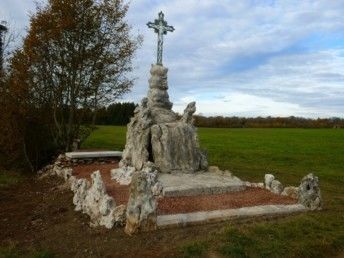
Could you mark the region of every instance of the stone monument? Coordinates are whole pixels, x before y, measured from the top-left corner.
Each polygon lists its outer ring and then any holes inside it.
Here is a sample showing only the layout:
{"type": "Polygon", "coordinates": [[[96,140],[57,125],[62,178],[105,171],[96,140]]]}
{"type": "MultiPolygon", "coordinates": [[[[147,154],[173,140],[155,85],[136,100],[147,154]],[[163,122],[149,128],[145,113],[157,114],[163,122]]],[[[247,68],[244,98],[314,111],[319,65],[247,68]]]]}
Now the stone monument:
{"type": "Polygon", "coordinates": [[[157,63],[151,66],[148,92],[147,97],[142,99],[141,105],[136,108],[134,115],[127,127],[126,145],[118,169],[112,170],[112,178],[118,180],[123,179],[123,182],[129,184],[131,181],[130,192],[130,196],[127,208],[127,215],[126,232],[130,234],[140,230],[151,230],[155,229],[156,221],[156,205],[154,196],[158,195],[161,188],[157,179],[158,173],[193,173],[207,170],[208,164],[206,154],[200,148],[196,129],[193,124],[193,115],[196,110],[195,101],[188,104],[181,116],[172,111],[172,104],[169,99],[167,74],[168,69],[162,65],[163,42],[163,35],[174,31],[173,27],[168,25],[164,19],[164,15],[161,11],[158,18],[153,23],[149,22],[147,26],[154,29],[158,36],[157,63]]]}
{"type": "Polygon", "coordinates": [[[168,69],[162,65],[163,34],[174,31],[173,27],[168,25],[164,18],[164,14],[160,11],[159,18],[153,23],[147,23],[149,28],[153,28],[158,35],[157,63],[150,68],[151,76],[149,80],[149,88],[147,97],[142,100],[141,104],[134,112],[134,116],[128,125],[127,132],[126,144],[122,159],[119,166],[127,171],[128,167],[132,167],[139,171],[144,167],[145,163],[150,162],[154,163],[158,171],[162,173],[192,173],[197,171],[206,170],[208,165],[206,154],[200,148],[196,129],[193,124],[192,114],[196,111],[195,102],[188,104],[181,117],[172,110],[172,104],[169,99],[167,75],[168,69]]]}
{"type": "MultiPolygon", "coordinates": [[[[115,199],[107,191],[107,186],[102,179],[101,172],[97,170],[91,174],[91,183],[86,177],[80,178],[73,174],[73,167],[77,157],[89,157],[93,153],[77,152],[60,155],[54,164],[48,166],[42,170],[43,175],[56,175],[64,178],[74,193],[73,201],[75,209],[89,215],[92,226],[104,226],[108,228],[125,225],[125,232],[131,234],[141,231],[146,231],[173,225],[184,225],[218,220],[243,218],[267,215],[288,214],[310,210],[321,210],[323,204],[320,191],[318,178],[311,173],[303,178],[299,187],[291,186],[285,187],[271,174],[265,174],[265,184],[261,182],[257,183],[243,182],[227,170],[223,171],[215,166],[208,167],[207,156],[200,148],[196,129],[193,124],[193,115],[196,109],[194,101],[188,104],[182,115],[173,112],[168,93],[167,70],[162,64],[163,35],[175,29],[164,20],[164,16],[161,11],[154,23],[147,23],[148,27],[153,29],[158,35],[158,46],[157,63],[151,67],[148,94],[136,109],[127,129],[126,145],[118,168],[111,171],[111,178],[115,180],[121,185],[129,185],[129,198],[127,204],[116,205],[115,199]],[[240,198],[246,198],[247,203],[243,201],[240,208],[223,208],[221,199],[225,193],[244,191],[249,186],[253,192],[241,195],[235,195],[240,205],[240,198]],[[252,197],[265,190],[262,197],[270,204],[271,199],[267,198],[267,189],[274,194],[293,198],[288,200],[279,198],[270,205],[259,205],[250,207],[255,202],[252,197]],[[197,196],[206,195],[210,204],[214,203],[219,205],[208,210],[203,206],[201,211],[187,211],[191,205],[197,203],[197,196]],[[182,196],[186,200],[189,196],[188,202],[175,202],[176,197],[182,196]],[[172,208],[172,213],[164,214],[164,206],[168,208],[172,208]],[[183,210],[174,210],[179,204],[183,210]],[[293,202],[287,206],[284,201],[293,202]],[[212,200],[211,195],[217,195],[212,200]]],[[[114,155],[119,153],[111,153],[98,152],[95,157],[114,155]]],[[[233,195],[227,198],[232,199],[233,195]]]]}

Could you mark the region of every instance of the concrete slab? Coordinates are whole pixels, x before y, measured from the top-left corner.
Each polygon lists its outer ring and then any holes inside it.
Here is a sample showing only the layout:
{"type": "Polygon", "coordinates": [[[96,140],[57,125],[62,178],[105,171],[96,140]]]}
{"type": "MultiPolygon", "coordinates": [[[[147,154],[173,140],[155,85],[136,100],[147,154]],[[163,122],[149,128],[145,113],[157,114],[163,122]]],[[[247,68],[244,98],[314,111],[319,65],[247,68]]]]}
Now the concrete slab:
{"type": "Polygon", "coordinates": [[[184,196],[206,195],[213,194],[218,194],[230,192],[242,191],[246,189],[245,183],[238,178],[233,176],[229,173],[225,172],[221,172],[217,173],[213,172],[197,172],[199,173],[187,174],[180,173],[176,174],[159,174],[159,180],[162,184],[163,188],[163,195],[167,197],[184,196]]]}
{"type": "Polygon", "coordinates": [[[307,210],[303,205],[299,204],[294,204],[290,205],[267,205],[248,207],[233,209],[207,211],[188,213],[183,214],[161,215],[157,217],[157,222],[158,228],[162,228],[179,226],[183,226],[213,222],[240,219],[269,216],[278,216],[291,214],[296,213],[306,212],[307,210]]]}
{"type": "Polygon", "coordinates": [[[122,152],[120,151],[94,151],[90,152],[68,152],[64,154],[69,158],[74,159],[80,159],[97,158],[101,158],[118,157],[122,157],[122,152]]]}

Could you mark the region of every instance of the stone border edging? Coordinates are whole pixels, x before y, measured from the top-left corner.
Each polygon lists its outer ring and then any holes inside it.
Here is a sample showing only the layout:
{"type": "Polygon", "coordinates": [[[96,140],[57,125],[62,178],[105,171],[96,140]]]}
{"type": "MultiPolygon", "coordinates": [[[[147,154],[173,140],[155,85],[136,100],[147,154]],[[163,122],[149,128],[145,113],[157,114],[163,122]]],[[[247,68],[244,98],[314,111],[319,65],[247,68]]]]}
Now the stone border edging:
{"type": "Polygon", "coordinates": [[[82,159],[95,158],[99,158],[118,157],[122,157],[122,152],[120,151],[94,151],[84,152],[80,151],[82,152],[69,152],[65,153],[65,155],[67,158],[74,159],[82,159]]]}
{"type": "Polygon", "coordinates": [[[294,204],[290,205],[264,205],[231,209],[208,211],[195,212],[191,213],[179,214],[161,215],[157,217],[157,224],[158,228],[165,228],[179,226],[185,226],[189,225],[202,224],[212,222],[216,222],[228,220],[241,218],[256,217],[270,215],[282,215],[296,213],[306,212],[308,209],[304,206],[300,204],[294,204]]]}

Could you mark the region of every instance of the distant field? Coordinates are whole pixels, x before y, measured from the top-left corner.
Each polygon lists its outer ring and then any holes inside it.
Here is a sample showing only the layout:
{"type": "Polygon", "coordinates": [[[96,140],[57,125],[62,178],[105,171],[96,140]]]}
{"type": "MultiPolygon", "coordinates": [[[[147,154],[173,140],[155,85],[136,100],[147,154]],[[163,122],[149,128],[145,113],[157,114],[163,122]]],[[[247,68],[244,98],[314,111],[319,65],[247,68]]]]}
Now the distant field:
{"type": "MultiPolygon", "coordinates": [[[[208,151],[210,164],[231,170],[234,174],[245,180],[261,182],[265,173],[271,172],[284,184],[298,185],[301,178],[309,172],[313,172],[319,177],[325,206],[324,211],[306,214],[288,218],[278,223],[262,223],[254,225],[229,226],[217,235],[204,236],[204,240],[186,244],[182,249],[185,256],[198,256],[213,251],[219,252],[223,255],[233,257],[293,257],[297,256],[310,257],[327,257],[339,252],[343,254],[344,239],[344,130],[338,129],[231,129],[199,128],[199,137],[202,148],[208,151]]],[[[99,126],[83,144],[82,148],[97,148],[119,150],[124,148],[126,127],[108,126],[99,126]]]]}
{"type": "Polygon", "coordinates": [[[125,145],[126,133],[126,127],[124,126],[97,126],[97,129],[83,142],[82,147],[83,148],[91,148],[89,149],[98,148],[112,150],[123,150],[123,149],[125,145]]]}

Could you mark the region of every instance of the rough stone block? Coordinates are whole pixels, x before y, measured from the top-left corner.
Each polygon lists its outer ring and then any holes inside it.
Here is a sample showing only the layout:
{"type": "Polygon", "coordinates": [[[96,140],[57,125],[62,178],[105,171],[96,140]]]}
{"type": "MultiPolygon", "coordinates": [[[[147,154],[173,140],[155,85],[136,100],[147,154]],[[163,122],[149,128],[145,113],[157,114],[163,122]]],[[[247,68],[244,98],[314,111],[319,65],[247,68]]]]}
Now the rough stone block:
{"type": "Polygon", "coordinates": [[[151,131],[152,139],[151,137],[153,158],[154,162],[159,168],[161,172],[169,173],[175,171],[182,171],[188,173],[206,169],[207,164],[204,164],[206,158],[199,148],[194,126],[186,123],[176,122],[178,123],[169,123],[156,125],[152,126],[151,131]]]}
{"type": "Polygon", "coordinates": [[[281,195],[288,196],[295,199],[298,199],[298,191],[299,191],[298,187],[290,186],[286,187],[285,187],[282,193],[281,194],[281,195]]]}
{"type": "Polygon", "coordinates": [[[283,190],[283,186],[280,181],[276,180],[273,180],[271,183],[270,189],[271,187],[271,192],[275,193],[276,194],[281,194],[283,190]]]}
{"type": "Polygon", "coordinates": [[[271,189],[271,185],[272,181],[276,178],[271,174],[265,174],[265,178],[264,176],[265,181],[265,185],[266,189],[270,190],[271,189]]]}
{"type": "Polygon", "coordinates": [[[311,172],[301,180],[301,183],[298,189],[299,189],[298,193],[299,197],[298,201],[303,205],[309,209],[312,210],[321,210],[322,208],[322,200],[319,186],[319,182],[318,177],[314,176],[311,172]]]}

